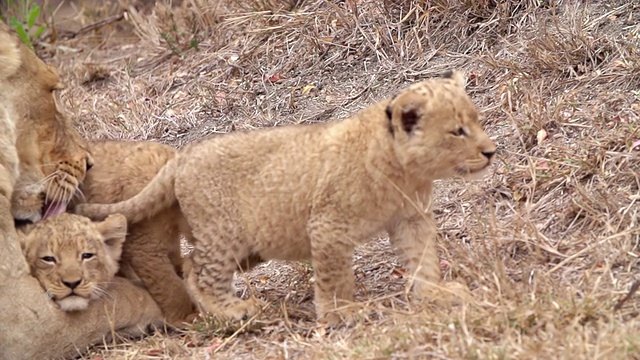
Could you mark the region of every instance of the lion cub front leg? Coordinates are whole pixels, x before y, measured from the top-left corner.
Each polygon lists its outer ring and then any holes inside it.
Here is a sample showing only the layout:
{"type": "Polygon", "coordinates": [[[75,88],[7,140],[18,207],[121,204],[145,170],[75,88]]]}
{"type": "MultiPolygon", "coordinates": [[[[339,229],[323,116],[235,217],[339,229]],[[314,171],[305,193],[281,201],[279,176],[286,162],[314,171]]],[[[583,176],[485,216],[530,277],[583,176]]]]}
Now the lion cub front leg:
{"type": "Polygon", "coordinates": [[[212,315],[235,320],[242,320],[252,316],[257,313],[260,307],[258,302],[252,298],[243,301],[235,295],[235,289],[233,285],[233,276],[239,262],[237,254],[232,250],[235,246],[226,239],[220,238],[220,240],[215,239],[215,234],[205,238],[199,237],[188,262],[184,269],[188,289],[201,310],[212,315]]]}
{"type": "Polygon", "coordinates": [[[343,231],[339,231],[328,228],[321,228],[310,231],[312,254],[312,260],[315,276],[315,304],[318,321],[333,325],[344,322],[349,323],[353,309],[348,307],[353,301],[355,278],[352,266],[353,245],[350,244],[347,234],[343,231]]]}
{"type": "Polygon", "coordinates": [[[388,230],[391,244],[403,264],[407,269],[411,277],[409,283],[413,285],[414,294],[419,298],[432,298],[434,295],[433,291],[437,288],[440,281],[440,272],[439,261],[437,253],[436,232],[436,225],[431,211],[424,213],[419,213],[416,211],[411,213],[408,217],[402,218],[393,223],[388,230]]]}

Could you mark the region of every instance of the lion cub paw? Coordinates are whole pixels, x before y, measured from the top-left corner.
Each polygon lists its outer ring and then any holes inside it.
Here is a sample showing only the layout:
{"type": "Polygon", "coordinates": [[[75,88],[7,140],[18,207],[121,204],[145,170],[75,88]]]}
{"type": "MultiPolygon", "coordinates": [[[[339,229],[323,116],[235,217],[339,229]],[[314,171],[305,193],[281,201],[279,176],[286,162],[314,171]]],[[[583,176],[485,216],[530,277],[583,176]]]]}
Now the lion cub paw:
{"type": "Polygon", "coordinates": [[[259,302],[256,298],[252,298],[245,300],[240,300],[225,309],[223,316],[231,319],[238,320],[245,320],[253,316],[258,313],[261,307],[259,302]]]}
{"type": "Polygon", "coordinates": [[[261,308],[261,302],[253,297],[246,300],[242,300],[235,297],[232,301],[227,302],[223,305],[221,304],[217,306],[208,308],[205,306],[205,311],[213,315],[232,320],[240,321],[241,320],[246,320],[258,313],[261,308]]]}
{"type": "Polygon", "coordinates": [[[433,302],[438,306],[454,306],[459,305],[465,302],[469,302],[472,298],[469,288],[465,284],[451,281],[453,282],[439,283],[439,284],[420,289],[416,293],[416,297],[420,300],[424,300],[433,302]]]}
{"type": "Polygon", "coordinates": [[[334,327],[345,326],[349,327],[353,326],[357,323],[362,319],[359,315],[360,310],[362,310],[361,304],[354,303],[341,308],[332,310],[322,311],[318,313],[318,319],[317,323],[320,325],[325,325],[330,327],[334,327]]]}
{"type": "Polygon", "coordinates": [[[353,314],[343,311],[338,312],[336,311],[331,311],[319,317],[318,323],[322,325],[326,325],[330,327],[336,327],[342,325],[348,326],[354,323],[353,314]]]}
{"type": "Polygon", "coordinates": [[[177,329],[184,329],[184,328],[200,319],[200,313],[198,312],[194,312],[180,318],[166,319],[166,323],[170,326],[177,329]]]}

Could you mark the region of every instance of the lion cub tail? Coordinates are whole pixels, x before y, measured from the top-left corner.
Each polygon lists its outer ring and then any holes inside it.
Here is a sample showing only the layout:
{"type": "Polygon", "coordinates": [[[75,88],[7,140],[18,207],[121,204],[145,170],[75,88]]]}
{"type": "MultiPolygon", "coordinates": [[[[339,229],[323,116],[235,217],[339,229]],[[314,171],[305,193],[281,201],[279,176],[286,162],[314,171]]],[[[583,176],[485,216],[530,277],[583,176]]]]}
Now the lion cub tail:
{"type": "Polygon", "coordinates": [[[167,162],[149,184],[133,197],[118,203],[110,204],[79,204],[75,209],[75,213],[85,216],[95,220],[101,220],[110,214],[119,213],[124,215],[130,224],[136,223],[142,221],[155,215],[161,211],[173,205],[177,202],[174,186],[179,156],[178,155],[167,162]]]}
{"type": "Polygon", "coordinates": [[[6,31],[5,26],[0,26],[0,80],[6,79],[15,73],[21,64],[19,50],[15,39],[6,31]]]}

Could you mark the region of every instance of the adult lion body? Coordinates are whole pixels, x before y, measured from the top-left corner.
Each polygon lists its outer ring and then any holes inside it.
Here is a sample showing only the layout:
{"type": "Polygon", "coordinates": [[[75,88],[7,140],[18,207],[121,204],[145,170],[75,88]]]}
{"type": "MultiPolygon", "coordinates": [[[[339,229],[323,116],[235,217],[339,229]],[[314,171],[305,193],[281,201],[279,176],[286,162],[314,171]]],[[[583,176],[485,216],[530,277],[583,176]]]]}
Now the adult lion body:
{"type": "MultiPolygon", "coordinates": [[[[37,359],[68,356],[82,351],[89,345],[100,341],[110,332],[137,327],[142,328],[162,320],[159,309],[148,293],[125,280],[119,282],[108,298],[92,302],[87,309],[81,312],[67,313],[60,310],[56,304],[47,297],[36,279],[30,276],[28,266],[21,252],[15,228],[11,205],[13,196],[19,191],[23,180],[22,176],[35,178],[50,164],[59,164],[62,172],[78,164],[83,173],[76,178],[59,179],[49,187],[54,193],[39,192],[46,200],[51,200],[50,205],[59,200],[64,200],[60,195],[65,194],[74,180],[81,181],[89,159],[88,153],[82,149],[67,159],[67,167],[58,161],[64,160],[65,152],[56,151],[65,148],[67,143],[75,149],[78,144],[73,144],[73,129],[68,123],[55,121],[59,116],[52,91],[58,87],[59,81],[55,72],[39,59],[9,31],[6,25],[0,21],[0,249],[0,348],[0,359],[37,359]]],[[[60,209],[55,203],[52,209],[57,213],[60,209]]],[[[56,170],[52,169],[42,176],[50,175],[56,170]]]]}
{"type": "Polygon", "coordinates": [[[324,124],[285,127],[219,136],[187,147],[168,163],[141,193],[126,201],[110,205],[83,205],[77,209],[83,215],[99,218],[118,211],[134,223],[177,203],[191,227],[194,245],[186,281],[190,291],[203,310],[214,314],[238,319],[257,312],[256,301],[237,299],[232,289],[232,277],[237,264],[249,258],[296,260],[311,258],[315,273],[315,302],[318,319],[335,322],[343,315],[340,307],[353,299],[354,277],[351,262],[354,247],[382,231],[388,231],[392,245],[415,278],[414,291],[421,296],[429,296],[440,275],[435,242],[436,230],[429,207],[433,180],[484,172],[496,148],[478,123],[478,110],[464,91],[464,80],[459,72],[453,72],[450,78],[432,79],[412,85],[390,98],[370,106],[348,119],[324,124]]]}
{"type": "MultiPolygon", "coordinates": [[[[182,279],[182,258],[180,252],[180,234],[189,237],[189,228],[182,216],[179,206],[176,204],[139,223],[132,224],[129,228],[121,259],[121,276],[132,278],[139,278],[159,305],[168,323],[177,325],[195,315],[196,311],[182,279]],[[126,272],[132,270],[134,274],[126,272]]],[[[145,141],[118,141],[109,140],[89,142],[89,146],[92,152],[95,164],[80,187],[84,197],[76,199],[72,205],[76,205],[81,199],[83,202],[110,203],[121,201],[132,197],[144,188],[164,165],[175,156],[176,150],[172,147],[155,142],[145,141]]]]}
{"type": "Polygon", "coordinates": [[[84,179],[86,172],[94,163],[84,140],[73,127],[70,120],[58,109],[54,91],[63,88],[61,81],[55,70],[42,62],[25,46],[20,44],[19,58],[22,59],[21,67],[2,83],[2,92],[6,109],[10,107],[15,123],[16,147],[19,160],[19,175],[12,196],[12,210],[15,219],[32,222],[36,222],[48,216],[55,216],[64,212],[68,203],[74,196],[79,185],[84,179]]]}

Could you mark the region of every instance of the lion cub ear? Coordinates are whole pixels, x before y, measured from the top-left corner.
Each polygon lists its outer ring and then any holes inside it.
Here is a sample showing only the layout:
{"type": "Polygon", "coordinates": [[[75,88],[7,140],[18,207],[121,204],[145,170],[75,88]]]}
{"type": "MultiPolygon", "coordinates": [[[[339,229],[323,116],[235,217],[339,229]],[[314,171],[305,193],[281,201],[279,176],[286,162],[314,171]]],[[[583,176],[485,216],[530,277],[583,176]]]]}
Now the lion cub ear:
{"type": "Polygon", "coordinates": [[[411,133],[414,129],[420,118],[420,112],[419,114],[420,107],[415,103],[411,103],[404,105],[400,112],[400,118],[403,130],[408,133],[411,133]]]}
{"type": "Polygon", "coordinates": [[[121,258],[123,244],[125,240],[127,231],[127,221],[125,216],[120,214],[111,214],[104,221],[96,223],[97,229],[101,234],[107,250],[111,258],[117,261],[121,258]]]}
{"type": "Polygon", "coordinates": [[[425,101],[421,96],[411,92],[408,92],[397,96],[394,98],[385,110],[385,112],[390,124],[389,129],[392,135],[395,129],[401,129],[409,135],[415,130],[418,123],[423,114],[425,105],[425,101]]]}
{"type": "Polygon", "coordinates": [[[466,78],[463,72],[456,70],[450,70],[443,74],[444,79],[445,78],[452,79],[460,88],[464,89],[466,86],[466,78]]]}

